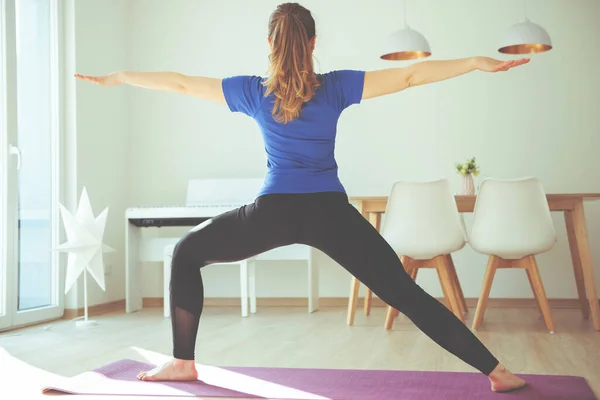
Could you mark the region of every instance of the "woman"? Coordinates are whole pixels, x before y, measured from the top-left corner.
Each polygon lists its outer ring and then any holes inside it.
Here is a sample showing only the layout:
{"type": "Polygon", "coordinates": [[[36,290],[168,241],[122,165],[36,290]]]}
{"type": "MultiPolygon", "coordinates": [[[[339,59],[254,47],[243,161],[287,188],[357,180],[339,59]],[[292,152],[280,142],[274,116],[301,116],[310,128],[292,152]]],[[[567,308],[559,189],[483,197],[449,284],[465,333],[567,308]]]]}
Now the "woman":
{"type": "Polygon", "coordinates": [[[489,377],[493,391],[508,391],[523,387],[526,383],[503,367],[475,336],[443,305],[420,288],[405,271],[398,257],[387,243],[348,201],[344,188],[338,178],[334,149],[337,120],[344,109],[363,100],[398,92],[407,88],[448,79],[476,70],[489,72],[504,71],[530,61],[526,59],[504,62],[482,57],[444,61],[424,61],[405,68],[393,68],[369,72],[348,70],[319,74],[313,71],[312,56],[316,38],[314,21],[309,11],[295,2],[278,5],[269,20],[268,41],[271,49],[269,77],[237,76],[222,79],[186,76],[171,72],[119,72],[99,77],[75,76],[105,86],[113,86],[123,83],[146,88],[180,93],[227,105],[232,112],[241,112],[256,120],[261,129],[268,157],[268,170],[263,186],[254,203],[215,217],[190,231],[176,246],[172,260],[171,291],[173,358],[166,364],[139,374],[141,380],[197,380],[194,358],[196,336],[203,305],[203,285],[199,268],[214,263],[241,260],[280,246],[301,243],[321,250],[350,272],[384,301],[406,315],[427,335],[441,346],[489,377]]]}

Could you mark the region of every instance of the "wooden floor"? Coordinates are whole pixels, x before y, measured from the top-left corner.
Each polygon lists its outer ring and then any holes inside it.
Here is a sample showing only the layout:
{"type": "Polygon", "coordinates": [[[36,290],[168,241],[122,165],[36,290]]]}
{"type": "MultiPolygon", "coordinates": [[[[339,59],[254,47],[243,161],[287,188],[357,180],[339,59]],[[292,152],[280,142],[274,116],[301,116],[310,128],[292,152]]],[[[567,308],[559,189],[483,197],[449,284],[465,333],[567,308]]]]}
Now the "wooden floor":
{"type": "MultiPolygon", "coordinates": [[[[206,309],[201,322],[196,352],[198,363],[226,366],[257,366],[457,371],[475,371],[470,367],[440,348],[402,315],[397,319],[392,331],[384,331],[385,308],[375,308],[370,316],[357,315],[355,327],[345,325],[345,308],[326,308],[309,315],[304,308],[260,307],[257,314],[245,319],[240,317],[238,308],[215,307],[206,309]]],[[[125,358],[152,362],[152,354],[171,355],[170,320],[163,319],[160,308],[147,308],[135,314],[116,312],[94,317],[100,324],[91,328],[76,328],[73,322],[64,320],[0,334],[0,345],[16,358],[36,367],[65,376],[71,376],[125,358]]],[[[488,309],[481,329],[476,334],[501,361],[516,373],[566,374],[585,377],[596,394],[600,396],[600,332],[593,330],[591,321],[583,320],[579,311],[571,309],[553,310],[557,334],[548,334],[536,309],[488,309]]],[[[0,386],[0,398],[17,398],[7,396],[7,385],[0,386]]],[[[469,326],[475,311],[471,309],[467,322],[469,326]]]]}

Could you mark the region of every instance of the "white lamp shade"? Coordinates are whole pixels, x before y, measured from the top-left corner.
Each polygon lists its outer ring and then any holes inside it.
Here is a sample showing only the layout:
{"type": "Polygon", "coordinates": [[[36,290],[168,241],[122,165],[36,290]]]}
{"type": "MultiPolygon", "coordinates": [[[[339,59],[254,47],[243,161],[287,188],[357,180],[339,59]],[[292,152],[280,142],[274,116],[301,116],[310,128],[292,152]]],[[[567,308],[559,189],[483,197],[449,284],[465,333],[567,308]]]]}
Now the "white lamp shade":
{"type": "Polygon", "coordinates": [[[518,23],[510,27],[504,34],[498,51],[505,54],[527,54],[544,52],[552,49],[552,45],[550,37],[546,30],[541,26],[530,21],[526,21],[518,23]]]}
{"type": "Polygon", "coordinates": [[[391,34],[387,37],[384,49],[384,53],[381,57],[381,59],[388,60],[407,60],[425,58],[431,55],[430,45],[422,34],[408,27],[407,27],[391,34]]]}

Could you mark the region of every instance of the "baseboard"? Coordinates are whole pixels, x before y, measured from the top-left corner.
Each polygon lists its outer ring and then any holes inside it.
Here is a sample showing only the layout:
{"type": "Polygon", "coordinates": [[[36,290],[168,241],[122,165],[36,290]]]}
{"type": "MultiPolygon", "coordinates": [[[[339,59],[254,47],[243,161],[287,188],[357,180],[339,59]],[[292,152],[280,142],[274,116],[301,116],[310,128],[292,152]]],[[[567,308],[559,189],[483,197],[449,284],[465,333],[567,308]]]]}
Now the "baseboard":
{"type": "MultiPolygon", "coordinates": [[[[536,308],[537,306],[534,299],[522,298],[490,298],[488,301],[488,307],[497,308],[536,308]]],[[[270,307],[308,307],[308,300],[305,298],[257,298],[257,306],[270,307]]],[[[204,304],[207,306],[240,306],[240,298],[210,298],[205,300],[204,304]]],[[[321,298],[319,301],[321,307],[348,307],[348,297],[329,297],[327,298],[321,298]]],[[[550,306],[553,308],[580,308],[578,299],[549,299],[550,306]]],[[[375,296],[372,300],[372,307],[384,307],[388,306],[380,299],[375,296]]],[[[475,308],[478,302],[478,298],[466,298],[468,308],[475,308]]],[[[162,307],[162,298],[155,298],[151,301],[157,306],[162,307]]],[[[358,298],[358,304],[360,308],[364,303],[364,298],[358,298]]]]}
{"type": "MultiPolygon", "coordinates": [[[[115,311],[124,310],[126,305],[125,299],[106,303],[104,303],[88,307],[88,316],[97,315],[115,311]]],[[[63,319],[73,319],[79,317],[84,316],[85,312],[83,307],[78,309],[64,309],[63,319]]]]}
{"type": "MultiPolygon", "coordinates": [[[[534,299],[524,298],[490,298],[488,301],[488,308],[536,308],[537,306],[534,299]]],[[[308,300],[305,298],[257,298],[257,307],[308,307],[308,300]]],[[[125,308],[125,300],[119,300],[117,301],[95,305],[88,308],[88,315],[98,315],[110,312],[124,310],[125,308]]],[[[240,298],[206,298],[203,303],[207,307],[240,307],[240,298]]],[[[348,306],[348,297],[326,297],[319,299],[320,307],[329,308],[343,308],[348,306]]],[[[549,299],[550,307],[556,309],[576,309],[580,308],[579,299],[549,299]]],[[[150,298],[143,298],[143,307],[163,307],[163,298],[152,297],[150,298]]],[[[84,311],[82,307],[79,309],[65,309],[63,319],[73,319],[84,315],[84,311]]],[[[372,307],[384,307],[387,305],[380,299],[375,296],[372,300],[372,307]]],[[[468,308],[475,308],[478,300],[477,298],[466,298],[468,308]]],[[[364,298],[358,298],[358,307],[362,307],[364,303],[364,298]]]]}
{"type": "MultiPolygon", "coordinates": [[[[488,301],[488,307],[495,308],[536,308],[537,306],[534,299],[522,298],[490,298],[488,301]]],[[[308,299],[304,298],[257,298],[257,307],[308,307],[308,299]]],[[[240,305],[240,298],[205,298],[204,305],[208,307],[235,307],[240,305]]],[[[549,299],[550,307],[558,309],[571,309],[580,307],[578,299],[549,299]]],[[[326,297],[319,300],[320,307],[348,307],[348,297],[326,297]]],[[[146,307],[163,307],[163,298],[143,298],[143,305],[146,307]]],[[[385,307],[387,306],[381,299],[374,297],[372,300],[372,307],[385,307]]],[[[478,298],[466,298],[468,308],[475,308],[478,302],[478,298]]],[[[360,308],[364,303],[364,298],[358,298],[358,304],[360,308]]]]}

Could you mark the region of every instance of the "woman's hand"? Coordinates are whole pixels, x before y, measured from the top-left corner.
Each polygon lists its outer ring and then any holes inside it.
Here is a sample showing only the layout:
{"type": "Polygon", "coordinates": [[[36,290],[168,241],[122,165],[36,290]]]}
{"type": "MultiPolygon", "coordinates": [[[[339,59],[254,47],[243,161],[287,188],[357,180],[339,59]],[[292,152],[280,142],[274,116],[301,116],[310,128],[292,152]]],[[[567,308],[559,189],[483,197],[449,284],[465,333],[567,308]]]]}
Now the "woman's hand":
{"type": "Polygon", "coordinates": [[[528,58],[522,58],[517,60],[501,61],[492,58],[486,57],[476,57],[475,60],[476,64],[476,68],[482,71],[487,72],[495,72],[506,71],[512,68],[528,63],[531,60],[528,58]]]}
{"type": "Polygon", "coordinates": [[[78,74],[74,74],[76,78],[89,81],[103,86],[116,86],[122,83],[123,79],[121,72],[116,72],[107,75],[101,76],[87,76],[78,74]]]}

